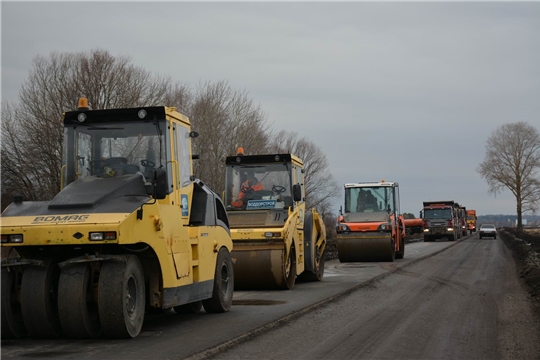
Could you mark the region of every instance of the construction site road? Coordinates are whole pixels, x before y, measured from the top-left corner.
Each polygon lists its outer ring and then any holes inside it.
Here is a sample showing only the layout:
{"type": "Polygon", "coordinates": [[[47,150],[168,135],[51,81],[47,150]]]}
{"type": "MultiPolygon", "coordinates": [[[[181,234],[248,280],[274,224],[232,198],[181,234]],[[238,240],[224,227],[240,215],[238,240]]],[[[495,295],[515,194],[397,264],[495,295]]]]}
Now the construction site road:
{"type": "Polygon", "coordinates": [[[2,359],[45,359],[201,359],[211,357],[227,359],[289,359],[312,358],[346,359],[359,358],[500,358],[539,358],[538,324],[534,322],[526,292],[519,282],[511,254],[500,240],[479,239],[473,234],[462,241],[417,242],[406,245],[405,259],[389,263],[340,263],[336,260],[326,262],[325,278],[320,282],[297,283],[291,291],[236,291],[231,312],[220,314],[176,314],[172,311],[146,317],[142,333],[135,339],[125,340],[89,339],[85,340],[61,339],[38,340],[34,339],[3,340],[1,345],[2,359]]]}

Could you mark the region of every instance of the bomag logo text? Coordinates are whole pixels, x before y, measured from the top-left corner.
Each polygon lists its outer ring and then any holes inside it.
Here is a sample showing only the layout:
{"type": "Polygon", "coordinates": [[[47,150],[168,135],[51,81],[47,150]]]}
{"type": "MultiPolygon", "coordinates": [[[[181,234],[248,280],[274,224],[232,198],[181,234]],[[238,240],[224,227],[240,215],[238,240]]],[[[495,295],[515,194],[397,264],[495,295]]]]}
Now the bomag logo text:
{"type": "Polygon", "coordinates": [[[52,216],[39,216],[35,218],[32,222],[32,224],[49,223],[71,223],[84,222],[88,219],[89,215],[53,215],[55,216],[50,215],[52,216]]]}

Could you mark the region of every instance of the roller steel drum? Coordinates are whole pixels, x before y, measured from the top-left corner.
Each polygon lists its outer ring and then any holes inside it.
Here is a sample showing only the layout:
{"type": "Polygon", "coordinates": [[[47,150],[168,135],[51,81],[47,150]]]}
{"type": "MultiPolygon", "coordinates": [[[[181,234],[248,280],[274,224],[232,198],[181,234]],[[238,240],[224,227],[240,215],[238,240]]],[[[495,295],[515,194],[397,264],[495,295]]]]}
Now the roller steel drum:
{"type": "Polygon", "coordinates": [[[340,262],[359,262],[394,261],[395,257],[395,249],[393,240],[390,234],[372,233],[350,233],[348,234],[341,234],[338,236],[337,243],[338,255],[340,262]]]}
{"type": "MultiPolygon", "coordinates": [[[[233,264],[235,279],[235,290],[255,290],[282,289],[285,285],[285,276],[287,272],[292,270],[290,266],[284,266],[285,251],[282,247],[281,249],[239,250],[233,250],[231,254],[233,259],[233,264]]],[[[243,247],[235,245],[237,249],[243,247]]]]}

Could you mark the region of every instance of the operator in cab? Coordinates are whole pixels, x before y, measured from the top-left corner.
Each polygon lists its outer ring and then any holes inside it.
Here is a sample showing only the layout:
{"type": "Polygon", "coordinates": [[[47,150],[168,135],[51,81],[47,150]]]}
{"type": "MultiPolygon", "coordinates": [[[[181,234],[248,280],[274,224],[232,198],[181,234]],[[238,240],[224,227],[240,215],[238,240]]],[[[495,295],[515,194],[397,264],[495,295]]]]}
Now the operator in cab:
{"type": "Polygon", "coordinates": [[[237,200],[232,202],[231,205],[235,207],[242,207],[245,201],[249,200],[251,194],[255,191],[263,190],[263,186],[261,182],[256,178],[253,171],[247,171],[246,174],[247,179],[241,185],[237,200]]]}
{"type": "Polygon", "coordinates": [[[378,211],[379,209],[376,198],[375,197],[372,193],[371,190],[366,190],[360,189],[360,192],[357,201],[357,212],[374,211],[378,211]]]}

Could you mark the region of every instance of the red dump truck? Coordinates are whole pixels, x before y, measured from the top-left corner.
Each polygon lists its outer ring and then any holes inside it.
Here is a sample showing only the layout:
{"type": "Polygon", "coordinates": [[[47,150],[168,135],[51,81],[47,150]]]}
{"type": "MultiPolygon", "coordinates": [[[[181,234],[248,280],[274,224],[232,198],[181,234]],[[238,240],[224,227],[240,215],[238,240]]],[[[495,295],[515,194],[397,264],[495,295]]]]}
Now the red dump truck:
{"type": "Polygon", "coordinates": [[[446,238],[451,241],[461,238],[461,225],[455,201],[431,201],[427,202],[423,202],[423,210],[419,213],[424,222],[424,242],[434,241],[437,239],[446,238]]]}

